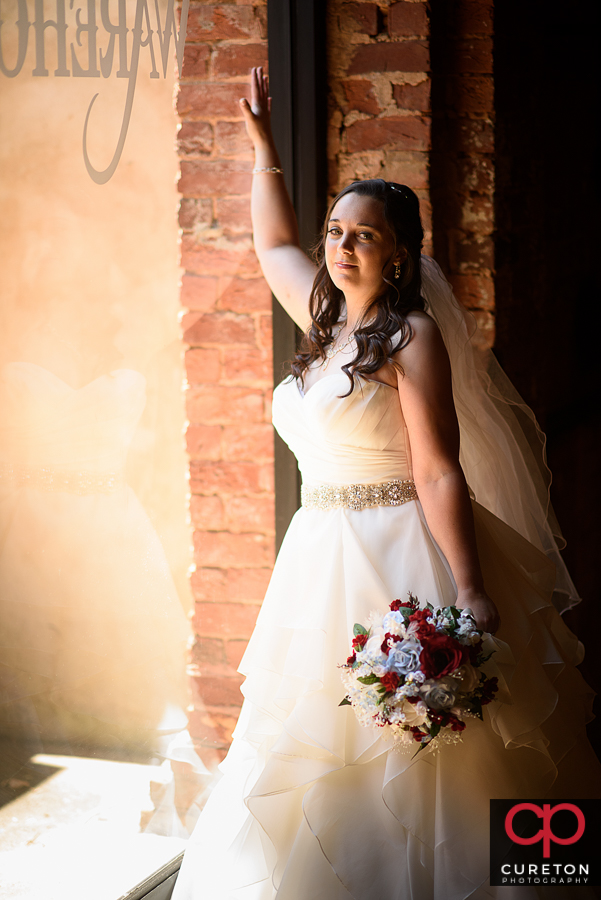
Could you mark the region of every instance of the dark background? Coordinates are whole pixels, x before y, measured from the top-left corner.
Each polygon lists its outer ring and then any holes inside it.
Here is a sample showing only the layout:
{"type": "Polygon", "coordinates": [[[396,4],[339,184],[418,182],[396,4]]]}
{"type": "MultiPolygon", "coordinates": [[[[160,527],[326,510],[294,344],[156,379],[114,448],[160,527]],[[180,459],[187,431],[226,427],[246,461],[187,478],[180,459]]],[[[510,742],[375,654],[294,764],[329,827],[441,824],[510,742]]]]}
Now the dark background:
{"type": "MultiPolygon", "coordinates": [[[[494,37],[496,198],[496,354],[522,396],[532,406],[547,437],[548,462],[553,473],[552,501],[567,542],[564,557],[584,602],[566,615],[566,620],[586,644],[587,654],[581,669],[588,682],[599,692],[601,687],[596,641],[601,629],[601,482],[598,471],[601,443],[601,375],[599,350],[601,294],[599,272],[600,254],[599,201],[599,3],[581,1],[562,6],[533,0],[527,3],[505,0],[496,4],[494,37]]],[[[598,720],[589,726],[590,738],[601,756],[601,725],[598,720]]]]}

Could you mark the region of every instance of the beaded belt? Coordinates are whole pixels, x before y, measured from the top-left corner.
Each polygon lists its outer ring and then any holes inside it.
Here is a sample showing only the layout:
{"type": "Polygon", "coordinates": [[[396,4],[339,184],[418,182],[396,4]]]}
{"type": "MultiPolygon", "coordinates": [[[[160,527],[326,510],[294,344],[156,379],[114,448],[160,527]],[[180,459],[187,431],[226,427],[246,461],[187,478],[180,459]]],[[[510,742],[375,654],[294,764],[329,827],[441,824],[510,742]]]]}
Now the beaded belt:
{"type": "Polygon", "coordinates": [[[52,492],[65,492],[83,495],[100,493],[109,494],[119,490],[124,484],[123,476],[119,472],[70,471],[63,471],[50,467],[20,467],[0,462],[0,484],[7,483],[13,488],[29,487],[34,489],[52,492]]]}
{"type": "Polygon", "coordinates": [[[322,485],[314,487],[302,486],[301,491],[302,506],[306,508],[326,510],[341,507],[357,510],[380,506],[397,506],[417,499],[418,495],[413,480],[394,480],[380,484],[322,485]]]}

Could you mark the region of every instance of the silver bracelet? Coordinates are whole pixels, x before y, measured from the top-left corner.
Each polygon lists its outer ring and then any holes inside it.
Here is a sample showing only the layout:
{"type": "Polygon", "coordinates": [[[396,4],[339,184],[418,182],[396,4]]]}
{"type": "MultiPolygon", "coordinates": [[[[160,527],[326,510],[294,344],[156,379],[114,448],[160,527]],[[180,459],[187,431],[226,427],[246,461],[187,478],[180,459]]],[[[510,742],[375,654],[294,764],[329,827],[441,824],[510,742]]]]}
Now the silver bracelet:
{"type": "Polygon", "coordinates": [[[252,169],[252,174],[263,173],[285,174],[283,168],[273,167],[261,167],[252,169]]]}

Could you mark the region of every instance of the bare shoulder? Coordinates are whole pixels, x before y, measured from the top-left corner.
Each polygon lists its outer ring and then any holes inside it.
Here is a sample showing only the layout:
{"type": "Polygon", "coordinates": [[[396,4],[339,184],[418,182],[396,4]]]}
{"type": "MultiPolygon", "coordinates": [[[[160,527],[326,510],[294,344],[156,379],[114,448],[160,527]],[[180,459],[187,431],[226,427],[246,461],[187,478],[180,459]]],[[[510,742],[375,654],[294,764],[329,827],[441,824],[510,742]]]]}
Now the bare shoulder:
{"type": "Polygon", "coordinates": [[[395,359],[401,366],[405,375],[410,377],[414,374],[427,371],[440,377],[446,378],[449,371],[449,363],[448,356],[439,327],[436,323],[427,313],[416,310],[408,314],[407,319],[412,331],[411,337],[407,344],[395,355],[395,359]]]}
{"type": "Polygon", "coordinates": [[[413,310],[406,317],[411,329],[411,338],[405,346],[397,355],[398,362],[402,362],[403,358],[412,357],[418,353],[440,353],[441,348],[444,352],[444,345],[438,325],[427,313],[419,310],[413,310]]]}
{"type": "Polygon", "coordinates": [[[436,338],[440,338],[440,331],[435,321],[425,311],[417,310],[412,310],[406,317],[410,325],[415,336],[418,336],[425,340],[436,338]]]}

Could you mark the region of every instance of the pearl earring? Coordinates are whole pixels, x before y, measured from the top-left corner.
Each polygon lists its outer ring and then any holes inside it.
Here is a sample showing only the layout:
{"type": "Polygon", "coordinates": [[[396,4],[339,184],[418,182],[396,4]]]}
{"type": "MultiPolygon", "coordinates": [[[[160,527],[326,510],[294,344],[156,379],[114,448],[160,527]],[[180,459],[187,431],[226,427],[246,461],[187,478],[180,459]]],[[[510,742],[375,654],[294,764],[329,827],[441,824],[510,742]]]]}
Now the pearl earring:
{"type": "Polygon", "coordinates": [[[395,280],[400,278],[401,266],[400,262],[397,261],[395,264],[395,269],[394,276],[395,280]]]}

